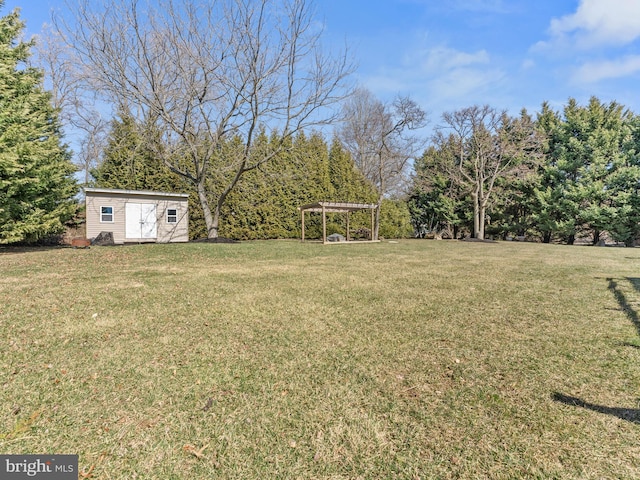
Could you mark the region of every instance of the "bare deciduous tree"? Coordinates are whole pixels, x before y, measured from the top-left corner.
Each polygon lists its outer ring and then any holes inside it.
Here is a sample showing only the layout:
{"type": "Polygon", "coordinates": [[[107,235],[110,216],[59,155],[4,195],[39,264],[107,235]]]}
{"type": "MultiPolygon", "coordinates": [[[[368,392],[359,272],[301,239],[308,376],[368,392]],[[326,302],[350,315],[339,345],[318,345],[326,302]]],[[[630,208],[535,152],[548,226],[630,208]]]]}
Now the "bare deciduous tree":
{"type": "Polygon", "coordinates": [[[314,21],[311,0],[212,0],[207,2],[163,0],[145,2],[137,0],[80,1],[68,9],[74,14],[71,19],[57,18],[57,29],[74,52],[76,64],[87,76],[87,87],[95,90],[113,106],[136,114],[141,124],[154,123],[154,132],[161,132],[161,142],[148,140],[159,160],[193,184],[203,210],[209,238],[217,238],[221,207],[244,173],[255,168],[274,157],[289,137],[306,128],[330,122],[335,115],[327,108],[344,98],[343,88],[351,67],[345,53],[333,58],[320,49],[320,30],[314,21]],[[268,151],[254,149],[255,138],[263,128],[272,128],[282,133],[283,144],[268,151]],[[220,190],[210,191],[207,180],[215,167],[217,177],[225,179],[220,190]],[[227,150],[221,163],[221,145],[229,139],[241,140],[231,156],[227,150]]]}
{"type": "Polygon", "coordinates": [[[39,63],[44,67],[51,85],[51,90],[53,105],[58,109],[61,123],[69,129],[65,133],[72,138],[76,149],[73,160],[83,174],[83,183],[86,187],[90,181],[90,170],[97,165],[104,149],[109,122],[100,111],[95,102],[95,94],[89,90],[82,88],[86,81],[82,74],[83,70],[77,68],[70,60],[71,51],[61,40],[58,34],[50,28],[46,28],[36,43],[36,52],[39,63]]]}
{"type": "Polygon", "coordinates": [[[528,158],[534,158],[538,153],[539,140],[532,120],[524,110],[518,118],[508,116],[504,110],[500,112],[486,105],[481,107],[475,106],[443,114],[444,126],[434,135],[434,143],[448,161],[442,163],[455,183],[470,195],[473,203],[473,238],[484,239],[486,211],[497,180],[520,171],[523,164],[528,158]],[[445,130],[449,131],[448,135],[443,134],[445,130]]]}
{"type": "Polygon", "coordinates": [[[383,198],[387,195],[399,192],[407,179],[407,167],[411,159],[421,152],[425,144],[424,140],[408,132],[423,127],[426,123],[426,114],[414,101],[406,97],[399,97],[389,105],[379,100],[368,90],[359,87],[343,108],[344,122],[340,132],[340,137],[346,148],[351,154],[357,167],[376,189],[378,196],[378,206],[376,213],[375,231],[371,233],[373,239],[377,239],[379,230],[380,208],[383,198]]]}

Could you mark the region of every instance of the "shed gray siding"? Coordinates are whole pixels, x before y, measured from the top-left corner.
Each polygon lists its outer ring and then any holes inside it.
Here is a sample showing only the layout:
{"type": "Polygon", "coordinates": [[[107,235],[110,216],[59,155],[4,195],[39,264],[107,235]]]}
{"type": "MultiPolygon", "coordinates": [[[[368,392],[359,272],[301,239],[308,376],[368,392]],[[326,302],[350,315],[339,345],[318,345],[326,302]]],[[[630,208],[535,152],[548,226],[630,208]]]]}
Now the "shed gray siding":
{"type": "Polygon", "coordinates": [[[86,236],[89,240],[94,238],[101,232],[113,232],[114,243],[121,244],[125,243],[152,242],[164,243],[175,242],[187,242],[189,238],[188,233],[188,195],[160,192],[123,190],[92,188],[85,188],[86,206],[86,236]],[[127,204],[154,205],[155,209],[156,234],[152,237],[143,238],[139,236],[127,236],[127,204]],[[102,207],[112,207],[113,215],[112,221],[104,221],[102,217],[102,207]],[[176,223],[168,223],[167,218],[168,209],[175,209],[177,214],[176,223]]]}

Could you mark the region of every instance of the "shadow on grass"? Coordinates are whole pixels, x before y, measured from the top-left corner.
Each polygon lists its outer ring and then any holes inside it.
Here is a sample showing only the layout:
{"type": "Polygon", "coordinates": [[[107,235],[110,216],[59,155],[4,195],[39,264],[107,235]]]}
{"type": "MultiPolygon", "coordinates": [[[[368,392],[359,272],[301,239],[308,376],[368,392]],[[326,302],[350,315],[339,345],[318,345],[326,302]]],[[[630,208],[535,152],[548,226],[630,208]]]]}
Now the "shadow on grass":
{"type": "Polygon", "coordinates": [[[605,414],[614,416],[629,422],[640,425],[640,409],[609,407],[595,404],[587,402],[579,398],[566,395],[556,392],[554,392],[552,396],[553,400],[567,405],[579,407],[605,414]]]}
{"type": "MultiPolygon", "coordinates": [[[[611,291],[623,311],[634,325],[639,335],[640,335],[640,316],[637,310],[632,306],[624,292],[620,289],[616,280],[612,278],[606,278],[609,283],[608,287],[611,291]]],[[[640,278],[632,278],[628,277],[625,279],[630,282],[637,291],[640,291],[640,278]]]]}
{"type": "Polygon", "coordinates": [[[38,246],[7,245],[0,245],[0,255],[7,254],[26,254],[34,252],[50,251],[55,250],[68,249],[73,248],[69,245],[60,245],[38,246]]]}

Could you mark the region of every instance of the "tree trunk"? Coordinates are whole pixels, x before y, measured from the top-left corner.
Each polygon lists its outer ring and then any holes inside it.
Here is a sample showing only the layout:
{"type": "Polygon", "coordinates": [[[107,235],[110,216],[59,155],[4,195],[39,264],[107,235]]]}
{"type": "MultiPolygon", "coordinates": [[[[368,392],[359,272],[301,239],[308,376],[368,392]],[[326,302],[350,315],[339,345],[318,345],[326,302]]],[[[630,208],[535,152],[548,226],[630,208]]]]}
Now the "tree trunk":
{"type": "Polygon", "coordinates": [[[599,243],[601,235],[601,231],[597,229],[594,229],[593,234],[593,245],[597,245],[599,243]]]}
{"type": "Polygon", "coordinates": [[[575,241],[575,234],[570,234],[567,239],[567,244],[569,245],[573,245],[575,241]]]}
{"type": "Polygon", "coordinates": [[[214,239],[218,237],[219,208],[216,208],[215,217],[212,213],[207,196],[204,182],[199,182],[196,186],[199,200],[203,211],[207,233],[207,237],[210,239],[214,239]]]}
{"type": "Polygon", "coordinates": [[[209,233],[209,238],[213,239],[217,239],[219,236],[219,225],[221,214],[221,206],[217,204],[214,209],[213,216],[213,220],[211,229],[208,229],[209,233]]]}
{"type": "Polygon", "coordinates": [[[473,220],[474,221],[473,228],[473,238],[478,238],[480,227],[479,217],[480,211],[479,199],[477,193],[473,193],[472,196],[472,200],[474,205],[474,209],[473,220]]]}
{"type": "Polygon", "coordinates": [[[485,237],[485,214],[486,208],[484,205],[480,205],[478,209],[478,234],[476,238],[483,240],[485,237]]]}
{"type": "Polygon", "coordinates": [[[543,233],[543,243],[548,244],[551,242],[552,235],[550,231],[543,233]]]}
{"type": "Polygon", "coordinates": [[[371,240],[378,240],[379,238],[380,220],[380,215],[382,200],[382,196],[380,196],[377,206],[375,210],[374,231],[373,231],[371,236],[371,240]]]}

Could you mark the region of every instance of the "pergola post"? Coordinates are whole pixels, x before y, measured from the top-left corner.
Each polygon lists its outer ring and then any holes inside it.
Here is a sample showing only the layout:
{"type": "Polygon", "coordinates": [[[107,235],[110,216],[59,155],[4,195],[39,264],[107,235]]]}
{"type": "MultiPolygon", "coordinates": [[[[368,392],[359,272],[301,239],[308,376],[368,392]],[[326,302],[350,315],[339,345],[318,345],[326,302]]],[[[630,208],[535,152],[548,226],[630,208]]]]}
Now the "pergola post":
{"type": "Polygon", "coordinates": [[[374,231],[375,219],[375,210],[373,209],[371,209],[371,227],[370,240],[377,240],[377,238],[374,238],[374,234],[375,230],[374,231]]]}
{"type": "MultiPolygon", "coordinates": [[[[371,210],[371,226],[372,238],[376,218],[375,212],[376,204],[365,204],[344,202],[340,203],[336,202],[318,202],[297,207],[301,212],[301,239],[304,243],[306,234],[305,229],[305,212],[313,212],[322,214],[322,243],[327,245],[327,213],[342,213],[346,214],[346,240],[351,242],[350,227],[350,213],[356,211],[368,209],[371,210]]],[[[370,241],[378,241],[371,238],[370,241]]]]}

